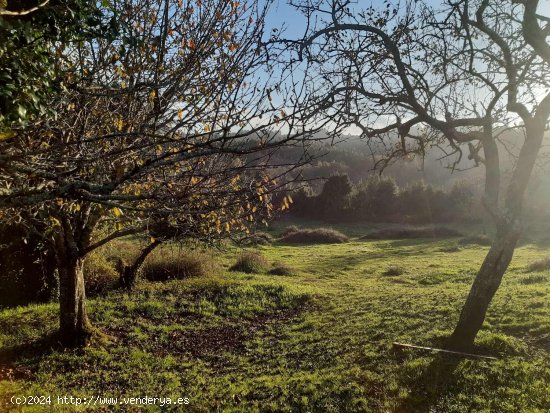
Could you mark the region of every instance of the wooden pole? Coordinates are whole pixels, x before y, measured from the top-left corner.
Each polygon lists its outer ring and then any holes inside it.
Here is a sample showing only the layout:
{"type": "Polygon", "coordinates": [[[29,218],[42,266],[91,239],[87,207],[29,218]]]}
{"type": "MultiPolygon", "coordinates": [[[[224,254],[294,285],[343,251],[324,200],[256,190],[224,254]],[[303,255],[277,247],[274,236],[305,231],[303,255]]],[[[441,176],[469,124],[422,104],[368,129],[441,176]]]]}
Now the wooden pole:
{"type": "Polygon", "coordinates": [[[442,349],[430,347],[420,346],[410,344],[406,344],[397,342],[393,342],[393,346],[396,347],[407,348],[435,352],[454,355],[464,357],[477,358],[491,360],[497,360],[497,358],[495,357],[475,354],[449,350],[442,349]]]}

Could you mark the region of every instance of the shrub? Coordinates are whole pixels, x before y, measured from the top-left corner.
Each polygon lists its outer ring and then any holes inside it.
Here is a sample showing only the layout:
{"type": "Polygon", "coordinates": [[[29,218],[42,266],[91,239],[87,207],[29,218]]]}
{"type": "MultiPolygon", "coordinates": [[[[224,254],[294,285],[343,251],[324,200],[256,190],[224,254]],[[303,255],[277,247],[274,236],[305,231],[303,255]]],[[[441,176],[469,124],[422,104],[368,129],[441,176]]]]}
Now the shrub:
{"type": "Polygon", "coordinates": [[[319,218],[331,221],[336,221],[341,220],[344,211],[348,210],[349,204],[349,197],[352,191],[352,185],[347,175],[333,175],[326,181],[320,194],[316,197],[315,212],[319,214],[319,218]]]}
{"type": "Polygon", "coordinates": [[[464,245],[472,244],[483,245],[489,245],[493,244],[491,238],[484,234],[479,234],[475,235],[472,235],[465,237],[460,240],[459,239],[459,244],[464,245]]]}
{"type": "Polygon", "coordinates": [[[549,277],[543,274],[534,274],[536,275],[531,275],[524,277],[520,278],[519,282],[524,285],[540,284],[544,283],[548,281],[549,277]]]}
{"type": "Polygon", "coordinates": [[[216,273],[219,267],[213,257],[205,253],[193,252],[183,252],[165,249],[163,250],[158,250],[146,259],[142,270],[144,278],[150,281],[166,281],[172,279],[181,279],[193,277],[202,277],[216,273]]]}
{"type": "Polygon", "coordinates": [[[417,228],[388,228],[372,232],[361,238],[362,239],[404,239],[427,238],[438,238],[457,237],[462,235],[456,230],[444,227],[419,227],[417,228]]]}
{"type": "Polygon", "coordinates": [[[268,267],[268,263],[265,257],[259,253],[251,252],[246,252],[239,255],[235,264],[231,268],[230,266],[230,271],[238,271],[248,273],[259,273],[264,271],[268,267]]]}
{"type": "Polygon", "coordinates": [[[268,274],[272,275],[285,276],[290,276],[294,274],[295,272],[293,269],[286,264],[281,262],[277,262],[273,263],[272,267],[268,272],[268,274]]]}
{"type": "Polygon", "coordinates": [[[97,250],[89,254],[84,261],[84,274],[86,285],[86,293],[92,296],[97,295],[116,288],[119,279],[119,275],[112,260],[109,260],[106,255],[97,250]]]}
{"type": "Polygon", "coordinates": [[[56,297],[57,289],[56,261],[53,253],[39,238],[35,236],[22,224],[0,225],[0,307],[7,306],[25,305],[32,302],[43,302],[56,297]]]}
{"type": "Polygon", "coordinates": [[[448,245],[450,246],[445,246],[440,248],[439,251],[442,252],[449,253],[456,252],[460,251],[460,247],[457,245],[448,245]]]}
{"type": "Polygon", "coordinates": [[[395,265],[391,265],[393,266],[389,266],[385,272],[384,271],[383,275],[390,276],[397,276],[401,275],[405,273],[405,271],[402,267],[395,265]]]}
{"type": "Polygon", "coordinates": [[[546,257],[532,262],[527,266],[527,272],[539,272],[543,271],[550,270],[550,257],[546,257]]]}
{"type": "Polygon", "coordinates": [[[349,238],[341,232],[328,228],[319,228],[315,229],[301,229],[284,235],[281,239],[282,242],[292,244],[321,244],[342,243],[347,242],[349,238]]]}
{"type": "Polygon", "coordinates": [[[292,225],[287,227],[286,227],[282,234],[283,237],[291,233],[297,232],[301,229],[300,228],[294,225],[292,225]]]}
{"type": "Polygon", "coordinates": [[[351,208],[355,215],[362,219],[377,220],[384,219],[390,216],[396,210],[397,190],[397,186],[394,180],[389,177],[377,175],[371,175],[367,181],[359,185],[351,196],[351,208]]]}
{"type": "Polygon", "coordinates": [[[273,237],[269,233],[263,232],[255,232],[246,237],[245,237],[240,240],[240,244],[250,246],[265,245],[269,245],[273,243],[273,237]]]}

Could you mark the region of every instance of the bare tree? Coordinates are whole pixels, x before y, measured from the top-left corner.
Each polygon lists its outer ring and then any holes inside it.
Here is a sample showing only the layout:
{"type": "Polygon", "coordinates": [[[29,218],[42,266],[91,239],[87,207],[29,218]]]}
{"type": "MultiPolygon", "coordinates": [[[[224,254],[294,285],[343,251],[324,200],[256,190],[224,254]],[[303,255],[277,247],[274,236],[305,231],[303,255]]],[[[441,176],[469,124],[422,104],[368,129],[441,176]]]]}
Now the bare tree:
{"type": "Polygon", "coordinates": [[[117,28],[112,36],[91,39],[77,44],[56,44],[53,51],[68,90],[51,103],[58,115],[54,120],[39,119],[31,125],[14,129],[15,136],[0,143],[0,213],[3,220],[23,220],[30,227],[47,224],[46,231],[35,234],[48,239],[57,259],[60,287],[60,329],[62,342],[68,345],[85,344],[94,331],[87,314],[83,262],[88,253],[118,237],[133,234],[149,234],[152,245],[164,239],[189,237],[209,241],[247,231],[250,223],[271,213],[270,193],[282,184],[279,177],[294,166],[273,160],[278,148],[287,145],[302,145],[305,131],[315,132],[324,125],[300,113],[287,113],[286,97],[269,64],[269,49],[262,44],[265,17],[270,2],[213,0],[194,1],[172,0],[140,1],[112,1],[102,14],[106,23],[112,20],[117,28]],[[170,229],[168,233],[157,230],[160,225],[170,229]]]}
{"type": "Polygon", "coordinates": [[[309,69],[303,81],[316,86],[308,100],[317,104],[311,110],[323,112],[336,126],[357,130],[377,151],[378,166],[383,168],[399,157],[422,156],[431,148],[438,147],[445,151],[449,167],[456,168],[464,165],[466,153],[472,166],[483,165],[485,169],[484,205],[496,227],[496,237],[476,277],[448,346],[459,350],[470,347],[483,323],[489,305],[511,260],[522,229],[522,208],[528,183],[542,144],[550,113],[549,81],[550,47],[546,39],[550,34],[550,17],[538,14],[538,1],[447,0],[437,10],[421,1],[385,2],[378,9],[371,7],[364,9],[348,0],[294,2],[296,9],[302,12],[307,22],[304,38],[295,40],[272,39],[295,53],[289,61],[296,68],[308,61],[309,69]],[[501,175],[502,137],[507,134],[519,148],[511,176],[506,183],[501,175]]]}

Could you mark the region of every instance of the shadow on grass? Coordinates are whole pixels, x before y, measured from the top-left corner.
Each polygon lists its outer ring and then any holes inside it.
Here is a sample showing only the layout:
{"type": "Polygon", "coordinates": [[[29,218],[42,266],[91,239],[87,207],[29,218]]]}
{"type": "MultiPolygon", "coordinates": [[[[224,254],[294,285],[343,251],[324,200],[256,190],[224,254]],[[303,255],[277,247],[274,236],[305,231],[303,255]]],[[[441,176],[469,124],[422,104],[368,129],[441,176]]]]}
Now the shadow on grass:
{"type": "Polygon", "coordinates": [[[460,357],[438,354],[436,354],[430,364],[423,370],[420,376],[407,384],[410,391],[407,397],[402,400],[395,411],[397,413],[402,413],[417,412],[419,413],[436,411],[433,409],[445,394],[450,393],[457,383],[458,377],[455,373],[456,368],[462,359],[460,357]]]}
{"type": "Polygon", "coordinates": [[[59,336],[57,332],[53,332],[39,339],[14,346],[0,349],[0,380],[8,380],[27,379],[31,377],[35,368],[42,359],[55,351],[59,351],[63,349],[59,340],[59,336]]]}

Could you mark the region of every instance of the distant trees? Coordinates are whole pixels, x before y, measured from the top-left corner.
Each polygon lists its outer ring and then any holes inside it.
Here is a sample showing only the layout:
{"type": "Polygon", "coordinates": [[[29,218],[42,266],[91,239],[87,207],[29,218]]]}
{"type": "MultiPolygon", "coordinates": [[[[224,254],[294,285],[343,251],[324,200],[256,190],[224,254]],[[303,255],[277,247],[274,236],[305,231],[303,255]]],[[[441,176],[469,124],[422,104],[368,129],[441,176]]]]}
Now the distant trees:
{"type": "Polygon", "coordinates": [[[397,205],[398,189],[393,179],[383,176],[373,175],[368,180],[357,187],[351,201],[351,209],[356,217],[360,219],[378,221],[391,219],[394,213],[399,209],[397,205]]]}
{"type": "Polygon", "coordinates": [[[331,222],[343,222],[354,221],[379,222],[424,223],[478,220],[483,216],[472,214],[471,210],[475,203],[473,190],[463,183],[459,182],[448,191],[437,189],[420,181],[415,181],[400,189],[392,178],[382,175],[373,175],[369,179],[354,186],[345,175],[335,175],[326,181],[320,194],[315,195],[307,187],[301,188],[293,194],[294,204],[289,213],[302,217],[325,220],[331,222]]]}
{"type": "Polygon", "coordinates": [[[295,53],[289,60],[290,64],[302,65],[307,62],[306,83],[312,85],[306,100],[314,112],[322,113],[333,121],[335,133],[341,133],[347,127],[359,128],[365,140],[386,150],[386,156],[378,159],[378,166],[384,167],[397,157],[422,156],[434,146],[446,151],[451,167],[459,165],[466,153],[472,164],[485,166],[485,184],[484,205],[495,226],[497,235],[476,277],[448,346],[459,350],[470,347],[483,323],[489,305],[511,260],[522,229],[522,216],[525,193],[547,129],[550,115],[550,95],[546,89],[550,79],[550,45],[547,40],[549,17],[544,15],[538,0],[448,0],[438,10],[423,1],[386,1],[378,8],[369,5],[363,9],[349,0],[325,0],[316,2],[296,2],[296,9],[305,15],[307,32],[303,39],[274,39],[295,53]],[[509,129],[518,130],[516,158],[509,181],[504,186],[501,177],[502,152],[511,148],[500,144],[500,136],[509,129]]]}
{"type": "Polygon", "coordinates": [[[288,109],[284,90],[278,90],[276,76],[270,76],[269,50],[261,43],[268,3],[216,0],[190,1],[166,0],[101,2],[102,24],[114,24],[115,30],[107,36],[92,36],[80,42],[56,42],[48,44],[50,56],[54,56],[64,91],[51,97],[49,105],[57,115],[51,118],[38,116],[33,122],[11,130],[13,134],[0,142],[0,220],[4,222],[22,222],[34,236],[43,239],[55,258],[59,278],[60,324],[61,341],[67,345],[78,345],[86,342],[95,333],[87,314],[83,265],[87,254],[119,237],[132,234],[147,238],[152,246],[166,239],[177,240],[191,238],[208,243],[247,232],[254,223],[270,216],[278,206],[271,203],[271,193],[282,184],[281,178],[293,165],[270,162],[278,148],[301,140],[324,125],[306,114],[299,117],[288,109]],[[283,127],[284,134],[273,133],[283,127]]]}
{"type": "Polygon", "coordinates": [[[323,186],[322,191],[315,199],[315,208],[318,215],[319,216],[326,220],[333,221],[337,221],[341,212],[349,207],[349,196],[352,190],[352,185],[347,175],[333,175],[327,179],[323,186]]]}

